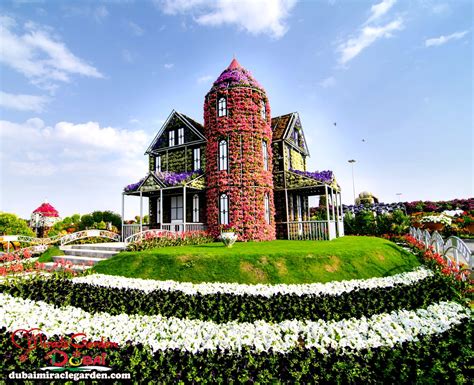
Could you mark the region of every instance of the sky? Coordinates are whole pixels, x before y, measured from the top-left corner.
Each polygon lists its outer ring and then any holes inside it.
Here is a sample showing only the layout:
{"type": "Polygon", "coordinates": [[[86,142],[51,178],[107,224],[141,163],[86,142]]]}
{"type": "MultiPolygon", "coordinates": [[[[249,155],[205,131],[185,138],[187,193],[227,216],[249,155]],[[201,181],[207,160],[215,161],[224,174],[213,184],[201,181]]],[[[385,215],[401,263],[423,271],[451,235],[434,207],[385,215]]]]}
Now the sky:
{"type": "MultiPolygon", "coordinates": [[[[0,7],[0,209],[26,218],[46,199],[64,216],[96,210],[121,211],[121,192],[124,186],[137,181],[147,173],[146,149],[173,108],[203,123],[203,97],[234,56],[265,88],[270,101],[272,117],[298,110],[311,154],[308,164],[309,171],[333,170],[342,189],[343,203],[353,203],[352,169],[348,160],[353,159],[355,192],[370,191],[383,202],[464,198],[473,197],[473,4],[471,0],[355,1],[329,0],[310,1],[284,0],[139,0],[79,1],[3,0],[0,7]]],[[[138,198],[126,197],[126,219],[138,214],[138,198]]]]}

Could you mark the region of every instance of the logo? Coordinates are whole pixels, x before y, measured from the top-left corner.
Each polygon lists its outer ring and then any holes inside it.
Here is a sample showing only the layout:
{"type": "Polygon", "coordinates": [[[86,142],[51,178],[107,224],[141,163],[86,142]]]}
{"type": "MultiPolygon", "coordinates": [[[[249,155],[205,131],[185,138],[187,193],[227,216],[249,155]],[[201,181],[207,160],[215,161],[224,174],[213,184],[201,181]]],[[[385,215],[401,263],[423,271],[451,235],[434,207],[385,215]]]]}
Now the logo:
{"type": "Polygon", "coordinates": [[[50,365],[40,368],[41,370],[58,372],[69,371],[73,372],[96,371],[108,371],[113,370],[107,364],[107,355],[106,351],[109,349],[118,349],[119,345],[106,339],[102,336],[100,340],[88,340],[86,333],[75,333],[68,336],[61,336],[57,339],[51,340],[38,328],[20,329],[14,331],[11,336],[12,344],[22,352],[19,358],[21,362],[25,362],[28,358],[30,353],[40,348],[46,352],[44,359],[50,365]],[[92,349],[100,352],[93,355],[85,350],[92,349]]]}

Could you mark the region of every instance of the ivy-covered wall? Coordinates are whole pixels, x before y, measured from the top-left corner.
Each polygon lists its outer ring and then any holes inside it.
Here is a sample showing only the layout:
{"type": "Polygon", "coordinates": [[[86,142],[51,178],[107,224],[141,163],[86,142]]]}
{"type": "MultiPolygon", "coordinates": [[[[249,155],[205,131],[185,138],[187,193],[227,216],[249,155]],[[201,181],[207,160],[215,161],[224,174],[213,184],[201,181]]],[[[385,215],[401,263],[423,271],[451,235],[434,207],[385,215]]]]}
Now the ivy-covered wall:
{"type": "MultiPolygon", "coordinates": [[[[200,145],[187,146],[165,151],[160,153],[161,159],[161,167],[162,171],[176,172],[178,173],[192,171],[194,166],[193,153],[194,148],[200,148],[201,162],[201,169],[205,171],[206,161],[206,147],[204,143],[200,145]]],[[[156,155],[149,155],[149,170],[154,171],[156,167],[156,155]]]]}
{"type": "Polygon", "coordinates": [[[169,147],[169,132],[174,129],[175,133],[175,143],[178,143],[178,128],[184,128],[184,142],[187,143],[202,140],[197,134],[186,125],[184,123],[177,115],[174,115],[172,119],[168,123],[165,129],[153,147],[153,150],[159,150],[164,149],[169,147]]]}
{"type": "Polygon", "coordinates": [[[229,222],[237,231],[240,240],[268,240],[275,239],[275,234],[272,168],[273,160],[271,146],[268,146],[269,170],[265,171],[263,165],[262,140],[272,143],[272,133],[270,123],[270,107],[266,96],[263,90],[245,86],[237,86],[211,90],[206,97],[204,108],[205,134],[207,141],[206,159],[217,159],[208,163],[206,168],[207,174],[207,208],[208,228],[211,234],[216,237],[220,234],[219,215],[219,195],[225,192],[229,198],[229,222]],[[219,171],[217,162],[218,154],[218,142],[223,139],[228,139],[228,162],[229,166],[227,171],[219,171]],[[228,116],[217,117],[217,99],[224,95],[227,99],[228,116]],[[264,194],[268,194],[270,202],[271,223],[267,224],[265,219],[264,194]],[[265,104],[266,115],[263,119],[261,114],[262,100],[265,104]]]}

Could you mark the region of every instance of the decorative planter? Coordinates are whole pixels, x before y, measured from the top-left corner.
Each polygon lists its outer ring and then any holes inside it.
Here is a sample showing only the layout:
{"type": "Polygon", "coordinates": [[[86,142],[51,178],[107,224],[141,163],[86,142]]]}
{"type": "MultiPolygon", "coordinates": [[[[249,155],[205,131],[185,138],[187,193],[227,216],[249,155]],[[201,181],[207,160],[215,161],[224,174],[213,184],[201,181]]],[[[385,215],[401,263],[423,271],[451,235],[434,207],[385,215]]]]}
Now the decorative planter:
{"type": "Polygon", "coordinates": [[[439,231],[443,229],[444,228],[444,224],[443,223],[435,222],[424,222],[423,224],[423,228],[426,229],[434,231],[439,231]]]}
{"type": "Polygon", "coordinates": [[[470,223],[469,225],[465,226],[465,228],[470,234],[474,234],[474,223],[470,223]]]}
{"type": "Polygon", "coordinates": [[[221,235],[221,239],[225,246],[231,248],[236,241],[237,241],[238,237],[234,232],[222,232],[221,235]]]}

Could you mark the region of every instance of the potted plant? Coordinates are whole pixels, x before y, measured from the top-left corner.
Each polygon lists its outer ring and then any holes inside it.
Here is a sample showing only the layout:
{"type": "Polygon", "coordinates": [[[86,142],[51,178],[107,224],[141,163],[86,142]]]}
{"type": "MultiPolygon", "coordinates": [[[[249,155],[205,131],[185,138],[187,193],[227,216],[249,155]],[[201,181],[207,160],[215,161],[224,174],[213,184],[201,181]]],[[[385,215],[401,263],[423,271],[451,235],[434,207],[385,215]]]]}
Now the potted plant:
{"type": "Polygon", "coordinates": [[[220,238],[226,247],[232,247],[235,242],[237,241],[238,237],[236,233],[235,234],[236,230],[232,225],[222,225],[221,228],[221,234],[220,238]]]}
{"type": "Polygon", "coordinates": [[[442,214],[440,215],[432,215],[423,217],[420,221],[422,224],[424,229],[428,229],[434,231],[438,231],[443,230],[444,226],[448,226],[452,224],[452,219],[448,216],[442,214]]]}

